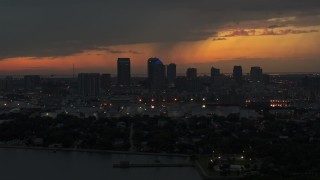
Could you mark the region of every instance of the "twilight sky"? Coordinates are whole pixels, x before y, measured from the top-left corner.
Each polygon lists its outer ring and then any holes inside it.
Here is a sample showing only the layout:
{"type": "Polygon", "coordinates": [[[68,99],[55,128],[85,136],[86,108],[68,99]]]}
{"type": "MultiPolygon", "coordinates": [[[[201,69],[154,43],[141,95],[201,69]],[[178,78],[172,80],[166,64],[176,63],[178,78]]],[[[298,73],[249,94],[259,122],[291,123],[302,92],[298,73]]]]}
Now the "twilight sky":
{"type": "Polygon", "coordinates": [[[216,66],[224,72],[231,72],[233,65],[243,65],[245,73],[249,71],[249,66],[261,66],[267,72],[320,72],[320,0],[171,0],[57,0],[53,1],[45,0],[0,0],[0,37],[1,41],[0,60],[0,74],[72,74],[72,64],[75,64],[76,72],[86,72],[115,73],[116,59],[120,57],[131,57],[133,74],[146,74],[146,62],[149,57],[159,57],[166,64],[173,62],[178,64],[178,71],[183,74],[187,67],[196,67],[200,73],[208,73],[211,66],[216,66]]]}

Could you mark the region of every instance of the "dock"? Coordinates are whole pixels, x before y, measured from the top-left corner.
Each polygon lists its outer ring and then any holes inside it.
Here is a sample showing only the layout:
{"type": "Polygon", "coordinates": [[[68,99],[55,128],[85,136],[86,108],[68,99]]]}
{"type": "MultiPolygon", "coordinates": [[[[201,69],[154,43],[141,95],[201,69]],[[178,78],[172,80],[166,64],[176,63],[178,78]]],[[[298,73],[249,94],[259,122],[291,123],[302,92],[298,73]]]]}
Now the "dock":
{"type": "Polygon", "coordinates": [[[120,164],[113,164],[113,168],[146,168],[151,167],[149,168],[160,167],[195,167],[195,165],[190,163],[179,163],[165,164],[161,163],[145,164],[132,164],[126,161],[122,162],[118,163],[120,164]]]}

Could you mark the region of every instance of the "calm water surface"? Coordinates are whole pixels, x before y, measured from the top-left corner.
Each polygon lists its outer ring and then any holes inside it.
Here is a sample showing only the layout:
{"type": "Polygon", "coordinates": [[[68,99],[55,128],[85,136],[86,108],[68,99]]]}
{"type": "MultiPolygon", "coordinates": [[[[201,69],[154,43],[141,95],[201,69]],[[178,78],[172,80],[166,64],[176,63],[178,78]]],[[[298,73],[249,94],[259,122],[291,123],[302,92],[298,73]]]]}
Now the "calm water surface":
{"type": "Polygon", "coordinates": [[[154,163],[156,159],[163,163],[179,163],[188,162],[186,158],[182,157],[170,157],[137,155],[115,154],[83,153],[85,152],[60,152],[54,153],[50,151],[36,150],[12,149],[0,149],[0,179],[7,180],[128,180],[169,180],[173,179],[194,180],[201,180],[201,177],[195,169],[190,167],[174,168],[138,168],[120,169],[111,167],[113,164],[123,160],[129,161],[132,163],[154,163]]]}

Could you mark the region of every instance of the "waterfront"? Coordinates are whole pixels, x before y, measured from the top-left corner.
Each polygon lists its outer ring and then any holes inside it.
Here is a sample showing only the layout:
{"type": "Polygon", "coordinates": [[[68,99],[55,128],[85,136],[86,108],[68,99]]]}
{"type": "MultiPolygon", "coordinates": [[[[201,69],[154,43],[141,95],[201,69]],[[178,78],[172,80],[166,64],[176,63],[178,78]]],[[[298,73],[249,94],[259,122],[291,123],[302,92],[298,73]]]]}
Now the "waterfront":
{"type": "Polygon", "coordinates": [[[100,180],[111,179],[116,180],[129,179],[136,180],[134,179],[145,180],[152,179],[156,180],[171,179],[176,179],[176,178],[189,180],[200,180],[201,178],[196,169],[191,167],[167,168],[142,168],[122,169],[112,168],[113,164],[122,161],[129,161],[133,163],[153,163],[157,160],[163,163],[185,163],[189,161],[184,157],[168,157],[162,156],[140,155],[119,154],[80,152],[57,152],[42,150],[20,149],[0,149],[0,155],[1,179],[16,180],[26,179],[39,180],[45,179],[48,180],[54,180],[58,179],[63,180],[77,179],[78,180],[100,180]]]}

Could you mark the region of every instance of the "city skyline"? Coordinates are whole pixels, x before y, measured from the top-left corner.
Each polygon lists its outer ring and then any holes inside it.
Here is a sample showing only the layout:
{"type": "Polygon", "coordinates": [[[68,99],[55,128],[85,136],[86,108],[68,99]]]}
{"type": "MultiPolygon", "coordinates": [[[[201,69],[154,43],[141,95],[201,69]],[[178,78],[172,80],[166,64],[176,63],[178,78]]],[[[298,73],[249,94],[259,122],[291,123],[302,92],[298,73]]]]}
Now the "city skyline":
{"type": "Polygon", "coordinates": [[[20,0],[0,2],[5,11],[1,11],[1,18],[0,23],[6,28],[0,29],[0,36],[3,44],[0,59],[1,74],[43,74],[47,73],[60,74],[68,74],[74,63],[78,72],[108,72],[115,74],[116,67],[114,60],[120,57],[130,57],[132,61],[132,72],[138,71],[146,74],[144,61],[150,57],[158,57],[163,60],[164,64],[175,63],[181,66],[176,70],[180,73],[188,67],[196,67],[201,72],[208,72],[205,68],[209,65],[216,66],[226,73],[231,73],[233,64],[241,64],[245,70],[253,66],[264,67],[266,72],[320,72],[320,52],[318,51],[320,35],[320,14],[319,10],[320,2],[312,0],[304,1],[292,0],[285,0],[280,2],[273,0],[271,2],[246,0],[240,2],[235,0],[219,1],[214,1],[205,0],[201,2],[159,1],[140,1],[133,3],[127,0],[119,1],[91,1],[83,0],[79,2],[70,1],[66,2],[58,1],[46,3],[36,0],[26,3],[20,0]]]}
{"type": "MultiPolygon", "coordinates": [[[[242,64],[234,64],[228,63],[228,66],[225,67],[221,66],[215,64],[217,63],[206,64],[204,68],[198,65],[192,64],[189,66],[185,64],[177,64],[172,62],[162,64],[167,68],[167,66],[174,65],[175,69],[176,76],[187,76],[188,70],[192,69],[196,69],[198,76],[212,76],[212,68],[220,71],[218,73],[231,75],[233,74],[233,70],[235,66],[240,66],[243,70],[243,75],[250,75],[252,71],[252,68],[263,68],[263,72],[266,74],[274,74],[272,75],[281,74],[317,74],[320,72],[312,71],[309,72],[305,71],[287,72],[271,71],[267,71],[265,67],[261,66],[253,65],[247,65],[243,66],[242,64]]],[[[115,65],[114,69],[107,71],[107,69],[103,69],[94,71],[90,70],[76,69],[74,63],[69,70],[61,74],[54,72],[51,73],[46,71],[29,71],[24,73],[18,72],[19,73],[13,72],[8,73],[5,71],[0,72],[0,76],[17,76],[34,75],[63,77],[73,77],[79,74],[86,73],[92,73],[107,74],[113,77],[118,77],[119,69],[119,60],[128,60],[129,66],[129,76],[134,77],[148,77],[148,59],[144,66],[141,66],[141,69],[137,69],[131,70],[132,62],[131,58],[126,58],[120,57],[115,60],[115,65]]],[[[155,57],[150,57],[153,58],[159,59],[162,63],[163,61],[159,58],[155,57]]],[[[165,74],[167,75],[167,69],[165,74]]]]}

